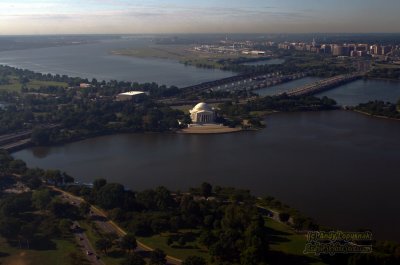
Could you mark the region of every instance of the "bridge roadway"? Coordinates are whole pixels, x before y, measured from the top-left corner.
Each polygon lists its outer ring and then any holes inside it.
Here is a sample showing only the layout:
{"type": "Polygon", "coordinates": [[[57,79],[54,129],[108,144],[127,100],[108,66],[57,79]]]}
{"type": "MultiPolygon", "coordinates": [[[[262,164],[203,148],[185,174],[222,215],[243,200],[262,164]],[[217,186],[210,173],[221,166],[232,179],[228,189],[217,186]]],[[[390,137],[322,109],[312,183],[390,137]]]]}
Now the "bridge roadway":
{"type": "Polygon", "coordinates": [[[307,76],[307,73],[300,73],[285,75],[283,75],[278,72],[274,73],[266,74],[246,74],[234,76],[213,81],[201,83],[201,84],[180,88],[188,94],[192,93],[196,93],[207,90],[218,91],[237,91],[241,90],[244,91],[248,91],[258,89],[265,87],[272,86],[281,83],[298,79],[307,76]]]}
{"type": "Polygon", "coordinates": [[[355,80],[362,77],[364,73],[353,73],[355,74],[350,74],[340,75],[329,78],[322,80],[309,84],[299,87],[288,92],[285,93],[290,96],[294,96],[309,95],[321,92],[338,86],[355,80]]]}
{"type": "MultiPolygon", "coordinates": [[[[15,151],[30,145],[31,143],[31,137],[33,129],[11,134],[0,135],[0,150],[3,149],[7,151],[15,151]]],[[[48,125],[43,125],[38,128],[48,129],[51,129],[56,128],[60,126],[59,124],[46,124],[48,125]]]]}

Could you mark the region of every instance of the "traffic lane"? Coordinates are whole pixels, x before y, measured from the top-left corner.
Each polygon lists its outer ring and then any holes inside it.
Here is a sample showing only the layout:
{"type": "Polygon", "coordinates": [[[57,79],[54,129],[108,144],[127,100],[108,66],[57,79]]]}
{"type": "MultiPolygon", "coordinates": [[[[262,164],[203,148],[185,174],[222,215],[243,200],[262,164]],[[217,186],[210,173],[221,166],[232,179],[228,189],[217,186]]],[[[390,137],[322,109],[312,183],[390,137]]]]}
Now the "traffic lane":
{"type": "Polygon", "coordinates": [[[96,253],[95,250],[88,239],[86,234],[85,234],[83,229],[80,227],[78,222],[74,220],[73,225],[73,231],[77,240],[79,245],[89,261],[92,263],[90,264],[99,265],[105,265],[100,258],[96,253]]]}

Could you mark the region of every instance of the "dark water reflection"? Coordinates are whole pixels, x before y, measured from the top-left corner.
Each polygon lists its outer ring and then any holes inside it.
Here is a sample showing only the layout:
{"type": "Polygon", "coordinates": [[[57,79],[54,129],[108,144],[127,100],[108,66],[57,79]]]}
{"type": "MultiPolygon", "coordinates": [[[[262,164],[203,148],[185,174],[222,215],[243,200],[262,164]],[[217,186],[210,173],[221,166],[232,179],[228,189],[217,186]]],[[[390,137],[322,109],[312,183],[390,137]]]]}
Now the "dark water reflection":
{"type": "Polygon", "coordinates": [[[91,181],[97,177],[105,177],[110,181],[120,182],[135,190],[139,190],[164,185],[171,189],[186,189],[206,181],[215,185],[232,186],[249,189],[257,195],[271,195],[315,218],[321,223],[345,229],[372,228],[380,238],[400,239],[400,230],[396,228],[400,220],[400,195],[398,191],[400,183],[400,122],[377,119],[350,112],[335,111],[330,112],[279,114],[267,117],[267,128],[261,131],[219,135],[144,134],[107,136],[50,148],[34,148],[14,153],[16,157],[23,159],[31,166],[62,169],[84,181],[91,181]]]}

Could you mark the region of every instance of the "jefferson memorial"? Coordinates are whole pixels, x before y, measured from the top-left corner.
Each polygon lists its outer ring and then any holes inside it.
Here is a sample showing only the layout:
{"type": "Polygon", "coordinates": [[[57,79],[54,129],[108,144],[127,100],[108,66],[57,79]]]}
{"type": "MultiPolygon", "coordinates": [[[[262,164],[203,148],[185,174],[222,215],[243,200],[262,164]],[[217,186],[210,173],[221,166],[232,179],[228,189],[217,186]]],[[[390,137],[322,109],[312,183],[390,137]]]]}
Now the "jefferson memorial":
{"type": "Polygon", "coordinates": [[[207,104],[203,102],[201,102],[196,105],[193,109],[189,111],[192,122],[192,123],[196,124],[213,123],[214,123],[215,115],[214,110],[207,104]]]}

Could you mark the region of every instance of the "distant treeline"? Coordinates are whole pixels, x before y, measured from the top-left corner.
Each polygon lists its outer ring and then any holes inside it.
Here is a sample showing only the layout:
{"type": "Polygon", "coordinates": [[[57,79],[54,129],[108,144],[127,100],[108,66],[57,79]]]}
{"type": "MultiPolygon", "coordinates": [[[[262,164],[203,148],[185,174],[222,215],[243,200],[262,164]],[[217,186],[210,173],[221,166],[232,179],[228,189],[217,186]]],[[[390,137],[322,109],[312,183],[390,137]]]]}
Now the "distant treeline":
{"type": "Polygon", "coordinates": [[[373,78],[377,78],[394,79],[400,80],[400,67],[398,68],[376,68],[371,71],[367,73],[367,77],[373,78]]]}
{"type": "Polygon", "coordinates": [[[371,115],[384,117],[396,119],[400,119],[400,99],[397,104],[392,103],[388,102],[378,101],[371,101],[367,103],[360,104],[354,108],[354,109],[371,115]]]}

